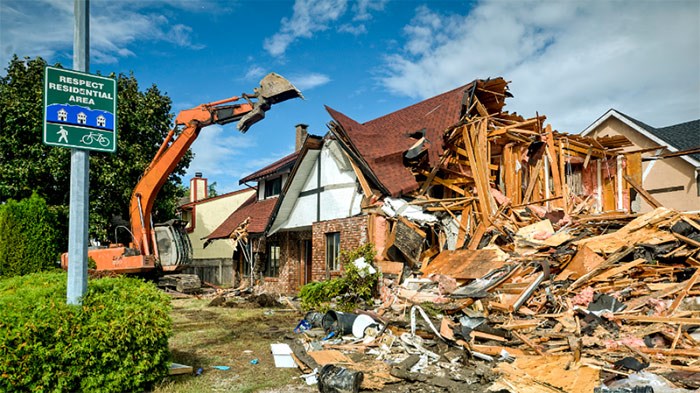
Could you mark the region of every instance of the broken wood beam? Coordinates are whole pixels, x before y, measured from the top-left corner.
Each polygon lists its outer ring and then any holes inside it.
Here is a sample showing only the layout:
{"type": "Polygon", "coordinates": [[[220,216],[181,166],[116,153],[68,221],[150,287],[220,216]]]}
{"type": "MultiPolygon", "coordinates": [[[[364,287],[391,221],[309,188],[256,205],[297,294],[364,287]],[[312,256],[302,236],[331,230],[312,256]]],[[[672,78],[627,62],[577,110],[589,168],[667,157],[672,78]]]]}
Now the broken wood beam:
{"type": "Polygon", "coordinates": [[[654,198],[640,185],[629,176],[626,174],[624,174],[623,177],[628,183],[630,185],[645,199],[647,203],[648,203],[654,208],[658,208],[664,206],[654,198]]]}

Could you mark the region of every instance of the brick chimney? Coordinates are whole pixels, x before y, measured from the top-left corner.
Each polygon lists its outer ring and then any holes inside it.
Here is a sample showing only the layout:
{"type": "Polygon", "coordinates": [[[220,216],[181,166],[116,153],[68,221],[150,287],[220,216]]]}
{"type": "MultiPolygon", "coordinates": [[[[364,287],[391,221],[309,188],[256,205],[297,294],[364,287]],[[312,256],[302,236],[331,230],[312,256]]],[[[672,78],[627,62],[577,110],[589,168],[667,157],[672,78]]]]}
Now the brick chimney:
{"type": "Polygon", "coordinates": [[[194,177],[190,180],[190,202],[195,202],[204,199],[208,198],[208,180],[202,177],[202,172],[196,172],[194,177]]]}
{"type": "Polygon", "coordinates": [[[299,151],[302,147],[305,140],[308,134],[308,125],[306,124],[300,123],[295,126],[296,130],[295,151],[299,151]]]}

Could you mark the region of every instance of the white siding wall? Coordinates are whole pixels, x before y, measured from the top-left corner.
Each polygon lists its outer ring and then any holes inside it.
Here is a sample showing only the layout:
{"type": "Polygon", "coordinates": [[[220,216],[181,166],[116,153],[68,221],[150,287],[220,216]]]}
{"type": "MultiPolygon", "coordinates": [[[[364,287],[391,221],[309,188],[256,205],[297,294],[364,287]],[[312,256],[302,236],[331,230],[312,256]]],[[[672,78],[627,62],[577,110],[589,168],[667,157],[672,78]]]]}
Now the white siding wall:
{"type": "MultiPolygon", "coordinates": [[[[334,142],[325,142],[321,152],[304,182],[302,193],[319,188],[318,177],[318,165],[320,159],[321,167],[320,186],[326,189],[321,193],[320,204],[320,221],[352,216],[360,213],[361,194],[357,192],[356,177],[345,157],[334,142]],[[341,188],[333,188],[340,185],[345,185],[341,188]]],[[[317,221],[317,194],[300,196],[292,210],[288,220],[282,228],[289,229],[308,226],[317,221]]],[[[296,182],[302,179],[295,179],[296,182]]]]}

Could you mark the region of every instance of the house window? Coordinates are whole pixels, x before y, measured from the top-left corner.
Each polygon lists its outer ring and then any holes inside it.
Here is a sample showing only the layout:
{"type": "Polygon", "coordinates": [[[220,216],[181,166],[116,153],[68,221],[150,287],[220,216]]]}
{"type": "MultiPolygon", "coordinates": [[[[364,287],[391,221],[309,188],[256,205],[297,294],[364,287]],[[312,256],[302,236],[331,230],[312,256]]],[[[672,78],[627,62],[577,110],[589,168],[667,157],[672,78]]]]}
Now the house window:
{"type": "Polygon", "coordinates": [[[332,233],[326,233],[326,262],[327,270],[332,271],[336,271],[340,270],[339,262],[340,246],[340,233],[336,232],[332,233]]]}
{"type": "Polygon", "coordinates": [[[187,209],[181,211],[181,220],[182,220],[187,222],[186,227],[186,229],[191,230],[194,228],[193,211],[189,209],[187,209]]]}
{"type": "Polygon", "coordinates": [[[267,262],[265,270],[265,276],[270,277],[279,277],[280,253],[280,245],[272,244],[268,246],[267,258],[267,262]]]}
{"type": "Polygon", "coordinates": [[[266,180],[265,185],[265,198],[273,197],[279,195],[281,192],[282,180],[282,176],[275,178],[266,180]]]}

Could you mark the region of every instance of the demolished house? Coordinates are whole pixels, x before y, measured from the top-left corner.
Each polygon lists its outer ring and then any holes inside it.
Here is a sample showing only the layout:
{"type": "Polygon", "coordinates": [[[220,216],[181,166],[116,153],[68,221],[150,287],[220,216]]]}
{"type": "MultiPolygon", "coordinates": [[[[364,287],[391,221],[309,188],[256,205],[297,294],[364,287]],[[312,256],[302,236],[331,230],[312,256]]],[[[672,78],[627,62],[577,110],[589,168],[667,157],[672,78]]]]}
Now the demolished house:
{"type": "MultiPolygon", "coordinates": [[[[634,386],[681,392],[700,387],[698,289],[700,245],[700,216],[663,208],[641,185],[641,150],[629,150],[630,142],[623,136],[589,138],[555,131],[543,115],[526,118],[502,110],[509,95],[506,80],[496,78],[472,83],[363,124],[329,107],[331,133],[353,161],[363,193],[363,212],[387,231],[381,236],[370,230],[378,251],[377,265],[385,274],[381,284],[381,305],[371,310],[358,310],[357,321],[368,314],[382,329],[370,337],[355,334],[332,342],[320,343],[312,335],[299,339],[312,356],[312,366],[335,350],[364,354],[382,362],[365,364],[347,360],[343,367],[364,373],[361,389],[381,389],[384,384],[401,380],[436,385],[447,391],[468,391],[475,381],[487,379],[488,391],[531,392],[591,392],[604,386],[624,388],[634,386]],[[654,210],[644,215],[630,213],[630,195],[634,189],[654,210]],[[474,373],[485,362],[491,364],[496,374],[474,373]],[[435,314],[427,315],[421,307],[429,307],[435,314]]],[[[295,346],[295,354],[304,357],[302,346],[295,346]]]]}
{"type": "MultiPolygon", "coordinates": [[[[624,135],[592,138],[555,131],[542,114],[527,118],[503,110],[510,95],[504,78],[479,80],[363,124],[329,107],[330,133],[322,140],[330,155],[347,158],[333,161],[356,185],[361,197],[359,213],[351,203],[332,217],[322,215],[320,192],[331,190],[310,175],[319,169],[309,147],[303,153],[310,161],[297,160],[267,222],[265,234],[295,236],[289,244],[311,240],[312,274],[303,274],[300,252],[281,262],[307,282],[332,277],[328,255],[355,244],[373,243],[378,253],[374,264],[381,272],[379,305],[346,318],[335,312],[306,314],[308,330],[291,346],[301,369],[324,380],[330,366],[341,366],[365,375],[354,380],[355,388],[381,390],[385,384],[401,381],[430,384],[446,391],[545,392],[591,392],[602,387],[653,386],[677,393],[700,387],[698,285],[700,274],[700,215],[665,208],[641,186],[642,151],[632,149],[624,135]],[[346,224],[342,235],[356,239],[351,243],[337,240],[319,227],[337,220],[346,224]],[[634,191],[655,209],[645,214],[631,213],[630,196],[634,191]],[[342,318],[377,327],[371,334],[353,324],[340,327],[342,318]],[[317,327],[326,330],[322,335],[308,333],[317,327]],[[294,215],[311,213],[302,220],[294,215]]],[[[239,222],[218,234],[222,237],[246,236],[244,214],[239,214],[239,222]]]]}

